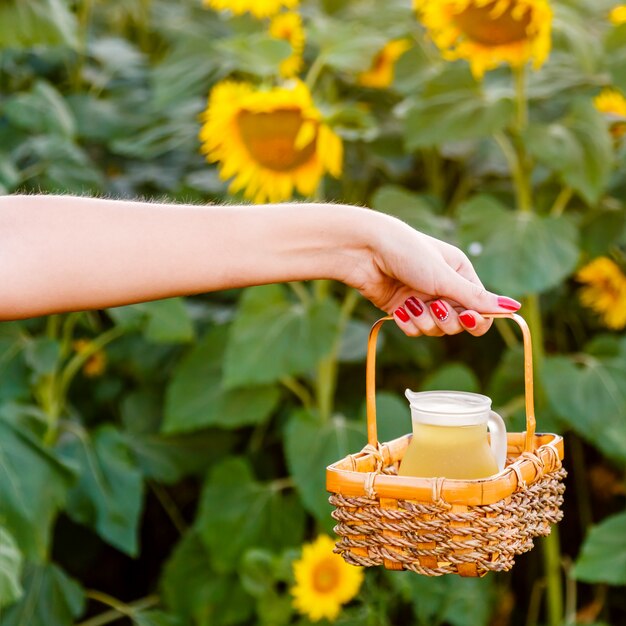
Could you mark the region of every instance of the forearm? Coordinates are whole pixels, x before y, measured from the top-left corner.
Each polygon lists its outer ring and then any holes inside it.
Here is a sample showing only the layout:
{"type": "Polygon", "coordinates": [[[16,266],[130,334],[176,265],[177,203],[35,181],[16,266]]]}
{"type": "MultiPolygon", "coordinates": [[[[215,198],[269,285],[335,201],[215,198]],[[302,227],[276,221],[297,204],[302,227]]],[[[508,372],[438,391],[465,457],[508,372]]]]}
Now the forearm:
{"type": "Polygon", "coordinates": [[[365,258],[376,226],[370,224],[373,212],[346,206],[293,204],[240,207],[232,206],[189,206],[106,200],[60,196],[0,196],[0,319],[15,319],[58,312],[108,307],[156,299],[266,283],[317,278],[341,279],[350,268],[365,258]]]}

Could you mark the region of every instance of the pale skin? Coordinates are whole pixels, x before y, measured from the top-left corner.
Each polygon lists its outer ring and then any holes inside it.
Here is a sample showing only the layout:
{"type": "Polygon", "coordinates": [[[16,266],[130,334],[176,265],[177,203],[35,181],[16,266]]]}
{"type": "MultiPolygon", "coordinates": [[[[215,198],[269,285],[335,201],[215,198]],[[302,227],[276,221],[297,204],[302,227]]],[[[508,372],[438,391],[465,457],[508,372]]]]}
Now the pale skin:
{"type": "Polygon", "coordinates": [[[409,336],[455,334],[465,330],[476,336],[484,334],[492,322],[480,314],[509,312],[520,307],[518,302],[485,290],[467,257],[457,248],[419,232],[393,217],[359,207],[318,203],[241,206],[190,206],[65,196],[14,196],[0,196],[0,320],[13,320],[64,312],[104,308],[158,299],[254,285],[301,280],[334,279],[355,288],[380,309],[392,315],[400,329],[409,336]]]}

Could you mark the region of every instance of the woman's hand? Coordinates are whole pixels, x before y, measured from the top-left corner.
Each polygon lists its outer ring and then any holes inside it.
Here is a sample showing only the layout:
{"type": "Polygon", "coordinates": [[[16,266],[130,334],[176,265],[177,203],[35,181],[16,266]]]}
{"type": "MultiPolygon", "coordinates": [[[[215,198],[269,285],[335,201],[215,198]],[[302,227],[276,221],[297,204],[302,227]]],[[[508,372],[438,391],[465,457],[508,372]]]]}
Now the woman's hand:
{"type": "Polygon", "coordinates": [[[484,334],[492,323],[491,319],[483,317],[481,313],[511,312],[520,309],[520,303],[510,298],[488,292],[483,286],[467,256],[458,248],[417,231],[397,219],[375,213],[372,219],[377,224],[372,231],[373,242],[369,262],[355,265],[344,281],[353,286],[378,307],[392,315],[402,331],[409,336],[455,334],[465,330],[476,336],[484,334]]]}

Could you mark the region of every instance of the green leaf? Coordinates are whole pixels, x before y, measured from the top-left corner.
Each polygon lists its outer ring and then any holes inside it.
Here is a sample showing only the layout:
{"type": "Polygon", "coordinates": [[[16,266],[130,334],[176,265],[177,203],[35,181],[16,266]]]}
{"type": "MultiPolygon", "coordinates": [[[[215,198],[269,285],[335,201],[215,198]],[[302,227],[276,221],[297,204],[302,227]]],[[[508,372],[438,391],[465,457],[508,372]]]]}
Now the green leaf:
{"type": "Polygon", "coordinates": [[[0,48],[21,48],[48,45],[46,46],[63,45],[76,47],[78,43],[76,18],[63,0],[4,0],[0,5],[0,48]]]}
{"type": "Polygon", "coordinates": [[[10,122],[19,128],[34,134],[42,134],[59,135],[70,138],[76,133],[76,126],[72,112],[59,92],[51,85],[44,81],[37,81],[29,93],[21,93],[11,97],[3,105],[4,112],[10,122]]]}
{"type": "Polygon", "coordinates": [[[360,451],[366,443],[365,423],[347,420],[338,414],[325,423],[315,416],[305,411],[298,411],[291,416],[286,427],[284,443],[288,467],[305,506],[327,530],[332,529],[333,522],[330,516],[331,509],[325,485],[325,471],[327,466],[350,454],[360,451]]]}
{"type": "Polygon", "coordinates": [[[444,66],[444,71],[426,86],[423,93],[412,101],[405,122],[405,139],[407,150],[411,151],[420,148],[438,146],[445,142],[466,140],[487,137],[507,127],[513,120],[515,108],[511,92],[500,89],[489,89],[476,84],[472,79],[467,68],[461,65],[444,66]]]}
{"type": "MultiPolygon", "coordinates": [[[[376,395],[377,431],[379,442],[387,442],[411,432],[411,421],[409,402],[403,397],[394,393],[383,391],[379,391],[376,395]]],[[[362,424],[367,424],[367,417],[366,402],[364,401],[359,414],[359,418],[362,424]]]]}
{"type": "Polygon", "coordinates": [[[309,23],[309,36],[311,40],[316,42],[320,49],[320,56],[326,66],[330,67],[343,72],[357,72],[367,70],[370,66],[374,55],[383,47],[387,40],[384,34],[375,28],[369,28],[364,25],[362,20],[350,20],[340,21],[327,18],[318,17],[309,23]]]}
{"type": "Polygon", "coordinates": [[[155,611],[141,611],[132,614],[132,621],[135,626],[185,626],[181,620],[176,616],[168,614],[162,611],[155,611]]]}
{"type": "Polygon", "coordinates": [[[104,187],[104,178],[87,153],[71,140],[64,136],[47,134],[32,136],[21,144],[16,152],[19,158],[31,160],[37,163],[37,167],[40,172],[37,178],[39,187],[38,191],[50,191],[68,193],[80,193],[101,191],[104,187]]]}
{"type": "Polygon", "coordinates": [[[626,24],[622,24],[608,30],[604,44],[605,50],[605,57],[611,76],[612,82],[622,93],[626,93],[626,24]]]}
{"type": "Polygon", "coordinates": [[[161,583],[165,604],[183,619],[186,626],[191,622],[196,626],[229,626],[245,622],[250,616],[253,610],[252,599],[241,587],[233,575],[221,573],[217,574],[213,569],[207,549],[195,531],[189,531],[183,537],[174,550],[164,568],[161,583]]]}
{"type": "Polygon", "coordinates": [[[238,314],[232,327],[225,357],[225,386],[233,387],[274,382],[285,376],[301,374],[313,369],[321,358],[329,353],[336,335],[339,313],[337,303],[329,299],[304,304],[288,300],[284,286],[277,285],[248,288],[241,299],[238,314]]]}
{"type": "Polygon", "coordinates": [[[337,359],[341,362],[360,362],[365,359],[367,352],[367,342],[371,325],[358,320],[350,320],[347,323],[341,340],[337,359]]]}
{"type": "Polygon", "coordinates": [[[22,572],[23,560],[22,555],[13,536],[0,524],[0,609],[9,605],[17,601],[22,595],[23,591],[20,581],[22,572]]]}
{"type": "Polygon", "coordinates": [[[499,293],[507,293],[514,297],[543,292],[556,286],[575,269],[579,254],[577,229],[565,217],[541,216],[531,212],[508,211],[494,199],[478,195],[459,208],[460,234],[463,245],[481,278],[487,287],[499,293]]]}
{"type": "Polygon", "coordinates": [[[435,390],[448,390],[446,389],[479,393],[480,385],[475,373],[466,365],[458,363],[448,363],[426,377],[421,386],[420,390],[424,391],[435,390]]]}
{"type": "Polygon", "coordinates": [[[526,140],[529,150],[535,158],[549,169],[557,172],[565,184],[573,188],[590,204],[597,203],[608,184],[614,161],[614,153],[612,141],[606,122],[601,114],[590,101],[579,100],[574,102],[568,115],[561,121],[546,125],[534,124],[529,127],[526,140]]]}
{"type": "Polygon", "coordinates": [[[137,464],[145,477],[164,483],[176,483],[186,475],[203,472],[213,463],[231,452],[236,441],[235,437],[232,433],[217,429],[180,435],[163,435],[159,433],[161,421],[162,401],[160,394],[143,391],[130,392],[121,403],[121,416],[125,431],[126,441],[135,458],[137,464]]]}
{"type": "Polygon", "coordinates": [[[398,218],[420,231],[440,239],[450,239],[453,231],[453,225],[450,219],[436,215],[433,209],[432,200],[396,185],[384,185],[375,192],[371,201],[373,208],[398,218]]]}
{"type": "Polygon", "coordinates": [[[194,327],[188,310],[185,304],[184,298],[170,298],[160,300],[113,308],[106,310],[117,323],[132,331],[142,327],[147,340],[157,343],[179,343],[190,342],[194,337],[194,327]]]}
{"type": "Polygon", "coordinates": [[[238,568],[242,556],[250,548],[258,546],[270,549],[278,549],[301,544],[304,530],[304,513],[294,494],[284,494],[280,481],[265,483],[257,482],[247,461],[242,458],[230,457],[215,467],[205,483],[202,493],[196,527],[204,543],[209,549],[214,566],[220,571],[231,571],[238,568]]]}
{"type": "Polygon", "coordinates": [[[240,577],[243,588],[249,593],[256,597],[260,597],[271,592],[275,583],[274,571],[275,567],[274,555],[267,550],[256,548],[252,548],[245,553],[242,559],[240,571],[240,577]]]}
{"type": "Polygon", "coordinates": [[[274,411],[281,395],[275,386],[262,386],[231,390],[224,390],[222,383],[222,369],[227,340],[227,327],[219,326],[209,331],[201,341],[179,362],[166,391],[165,414],[163,429],[166,433],[187,432],[211,426],[217,426],[223,428],[234,428],[261,423],[274,411]]]}
{"type": "Polygon", "coordinates": [[[82,615],[84,608],[85,600],[83,591],[79,583],[70,578],[56,565],[52,563],[43,563],[39,565],[27,564],[23,583],[25,592],[21,600],[0,614],[0,626],[73,626],[75,619],[82,615]]]}
{"type": "Polygon", "coordinates": [[[626,511],[611,516],[591,528],[583,544],[573,571],[574,578],[587,582],[620,585],[626,584],[626,511]]]}
{"type": "Polygon", "coordinates": [[[572,358],[560,356],[546,358],[543,367],[543,380],[548,399],[552,409],[565,423],[583,438],[592,443],[606,455],[626,465],[626,360],[622,358],[599,358],[586,355],[572,358]]]}
{"type": "Polygon", "coordinates": [[[269,76],[276,75],[281,62],[290,56],[292,52],[290,44],[285,41],[272,38],[265,34],[248,34],[232,37],[218,41],[214,45],[216,54],[222,59],[222,63],[235,69],[259,76],[269,76]]]}
{"type": "Polygon", "coordinates": [[[488,626],[496,596],[493,581],[491,578],[475,579],[446,576],[432,578],[416,575],[410,572],[385,572],[393,585],[405,599],[411,602],[420,624],[450,624],[450,626],[488,626]]]}
{"type": "Polygon", "coordinates": [[[161,300],[134,305],[147,314],[148,322],[145,331],[146,339],[159,343],[185,342],[193,340],[194,334],[194,328],[183,298],[172,298],[161,300]]]}
{"type": "Polygon", "coordinates": [[[24,352],[26,362],[33,370],[36,374],[41,375],[51,374],[56,367],[59,361],[61,352],[61,348],[60,344],[57,340],[44,337],[37,337],[26,344],[24,352]]]}
{"type": "Polygon", "coordinates": [[[64,457],[76,463],[80,468],[79,482],[69,493],[67,509],[68,515],[75,521],[93,528],[105,541],[132,556],[138,554],[138,525],[143,503],[143,484],[141,474],[133,462],[132,457],[124,436],[113,425],[103,425],[91,434],[76,427],[65,434],[58,450],[64,457]]]}
{"type": "Polygon", "coordinates": [[[45,448],[24,428],[20,428],[19,423],[7,415],[6,405],[0,413],[0,522],[15,539],[19,548],[26,558],[33,560],[43,559],[49,550],[51,527],[61,506],[65,501],[67,490],[74,478],[74,473],[49,450],[45,448]]]}
{"type": "Polygon", "coordinates": [[[232,452],[236,439],[232,433],[221,430],[212,430],[181,435],[161,435],[153,433],[126,436],[126,442],[134,457],[136,463],[144,477],[150,479],[167,484],[175,484],[187,475],[201,473],[211,464],[232,452]]]}
{"type": "Polygon", "coordinates": [[[586,212],[583,218],[580,228],[582,249],[592,258],[606,254],[613,245],[617,243],[622,235],[625,231],[626,223],[626,213],[622,208],[617,209],[590,211],[586,212]]]}

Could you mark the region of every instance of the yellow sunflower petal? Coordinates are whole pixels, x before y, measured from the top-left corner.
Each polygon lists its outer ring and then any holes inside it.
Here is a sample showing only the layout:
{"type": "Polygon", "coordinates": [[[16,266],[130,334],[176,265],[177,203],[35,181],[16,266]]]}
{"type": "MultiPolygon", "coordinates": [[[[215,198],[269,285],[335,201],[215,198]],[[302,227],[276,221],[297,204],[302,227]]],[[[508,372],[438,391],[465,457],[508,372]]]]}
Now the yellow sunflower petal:
{"type": "Polygon", "coordinates": [[[399,39],[388,42],[375,56],[372,61],[371,67],[366,71],[359,74],[356,81],[363,86],[374,88],[385,88],[393,83],[395,64],[399,57],[410,48],[411,42],[407,39],[399,39]]]}
{"type": "Polygon", "coordinates": [[[434,42],[441,50],[445,58],[453,60],[462,58],[468,60],[475,76],[480,77],[487,71],[503,63],[518,68],[531,60],[535,68],[540,67],[550,53],[552,13],[548,0],[441,0],[436,2],[431,0],[414,0],[414,5],[418,12],[421,20],[434,42]]]}
{"type": "Polygon", "coordinates": [[[317,621],[321,619],[335,620],[341,611],[342,605],[350,601],[359,591],[364,577],[362,569],[349,565],[338,555],[333,553],[334,542],[328,537],[322,535],[314,542],[303,547],[301,558],[293,564],[295,584],[291,591],[294,599],[293,604],[296,609],[313,621],[317,621]]]}
{"type": "Polygon", "coordinates": [[[290,42],[293,52],[289,57],[281,62],[279,70],[281,75],[286,78],[292,77],[298,73],[303,65],[303,61],[302,56],[305,43],[305,34],[300,15],[294,12],[287,12],[276,15],[272,20],[269,27],[269,32],[272,37],[290,42]]]}
{"type": "Polygon", "coordinates": [[[298,5],[299,0],[204,0],[204,5],[209,8],[220,11],[223,10],[229,10],[235,15],[239,15],[248,12],[258,19],[262,19],[274,16],[283,8],[292,9],[298,5]]]}
{"type": "Polygon", "coordinates": [[[611,10],[609,16],[610,21],[615,25],[620,25],[626,23],[626,5],[618,5],[611,10]]]}
{"type": "Polygon", "coordinates": [[[225,81],[215,86],[208,99],[207,110],[202,114],[203,125],[200,131],[203,152],[209,162],[219,162],[219,176],[225,180],[235,177],[229,188],[232,193],[243,191],[245,197],[258,203],[283,201],[291,198],[295,187],[303,195],[312,195],[326,172],[336,177],[341,174],[342,145],[340,140],[323,121],[319,111],[315,108],[308,88],[301,81],[294,81],[290,86],[278,87],[268,90],[258,90],[248,84],[225,81]],[[320,153],[321,146],[326,153],[320,153]]]}
{"type": "Polygon", "coordinates": [[[616,263],[607,257],[599,257],[582,268],[576,275],[578,281],[586,285],[580,289],[579,296],[582,304],[596,312],[608,328],[619,330],[626,327],[626,275],[616,263]]]}

